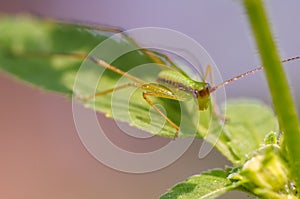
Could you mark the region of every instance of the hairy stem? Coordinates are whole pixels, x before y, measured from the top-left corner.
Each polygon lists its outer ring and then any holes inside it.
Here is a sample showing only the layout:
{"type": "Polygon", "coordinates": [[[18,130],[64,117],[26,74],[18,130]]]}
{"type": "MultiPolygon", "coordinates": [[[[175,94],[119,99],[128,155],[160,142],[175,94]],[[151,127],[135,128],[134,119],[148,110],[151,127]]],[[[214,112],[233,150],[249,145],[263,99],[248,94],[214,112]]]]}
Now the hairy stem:
{"type": "Polygon", "coordinates": [[[287,146],[288,155],[292,177],[295,181],[299,194],[300,182],[300,134],[299,121],[285,74],[276,47],[267,18],[267,17],[262,0],[243,0],[245,10],[246,10],[256,42],[261,58],[265,70],[265,74],[267,79],[273,102],[276,114],[277,114],[281,130],[284,132],[284,146],[287,146]]]}

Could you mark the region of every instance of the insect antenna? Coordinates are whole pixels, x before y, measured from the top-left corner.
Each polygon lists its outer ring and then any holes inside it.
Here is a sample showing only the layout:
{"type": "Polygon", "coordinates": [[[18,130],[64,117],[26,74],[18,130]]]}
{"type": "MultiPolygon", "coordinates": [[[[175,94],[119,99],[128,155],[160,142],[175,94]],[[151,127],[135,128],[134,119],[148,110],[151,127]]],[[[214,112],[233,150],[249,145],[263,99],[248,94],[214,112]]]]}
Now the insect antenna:
{"type": "MultiPolygon", "coordinates": [[[[224,86],[239,79],[255,73],[264,69],[263,66],[261,66],[259,67],[254,69],[246,72],[237,76],[234,77],[228,80],[226,80],[226,81],[211,88],[209,89],[210,93],[211,93],[224,86]]],[[[296,56],[294,57],[290,57],[292,58],[285,59],[281,61],[283,63],[295,60],[300,59],[300,56],[296,56]]]]}

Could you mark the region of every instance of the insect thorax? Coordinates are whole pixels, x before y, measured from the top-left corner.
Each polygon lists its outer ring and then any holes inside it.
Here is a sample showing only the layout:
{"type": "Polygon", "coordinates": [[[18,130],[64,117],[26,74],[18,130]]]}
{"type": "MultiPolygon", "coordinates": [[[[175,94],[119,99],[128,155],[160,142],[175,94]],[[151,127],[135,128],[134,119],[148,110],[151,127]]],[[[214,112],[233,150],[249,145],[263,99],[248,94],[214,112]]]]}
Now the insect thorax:
{"type": "Polygon", "coordinates": [[[162,84],[166,86],[172,90],[179,96],[185,100],[188,100],[193,98],[197,101],[199,110],[206,110],[208,107],[210,100],[210,93],[209,91],[210,87],[208,83],[195,81],[188,77],[174,70],[162,70],[158,75],[157,81],[162,84]]]}

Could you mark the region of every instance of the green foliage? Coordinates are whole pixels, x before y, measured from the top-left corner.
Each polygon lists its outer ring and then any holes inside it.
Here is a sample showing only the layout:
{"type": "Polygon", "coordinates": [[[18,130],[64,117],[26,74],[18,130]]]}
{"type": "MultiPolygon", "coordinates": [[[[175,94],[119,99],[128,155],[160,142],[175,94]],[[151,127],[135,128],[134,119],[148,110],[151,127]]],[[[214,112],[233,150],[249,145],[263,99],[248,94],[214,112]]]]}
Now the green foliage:
{"type": "MultiPolygon", "coordinates": [[[[157,73],[161,70],[158,66],[152,63],[149,57],[138,51],[135,45],[123,38],[123,40],[109,39],[107,35],[102,32],[96,32],[81,26],[68,24],[63,24],[51,21],[38,20],[34,18],[23,16],[17,17],[2,17],[0,23],[0,67],[6,71],[21,79],[35,86],[41,87],[47,90],[61,93],[70,96],[73,94],[77,97],[90,95],[95,92],[113,88],[120,84],[128,82],[128,80],[113,72],[102,68],[88,60],[84,62],[82,60],[61,55],[53,55],[53,53],[75,53],[88,54],[99,44],[104,41],[109,42],[109,49],[105,49],[101,51],[93,52],[97,56],[101,55],[101,58],[124,71],[128,71],[139,65],[146,64],[151,64],[146,66],[151,69],[150,74],[146,71],[141,72],[136,70],[132,72],[136,75],[146,81],[155,78],[157,73]],[[115,52],[123,56],[113,59],[115,52]],[[122,55],[122,51],[126,52],[131,51],[122,55]]],[[[115,97],[111,94],[101,96],[86,102],[85,106],[104,113],[109,117],[126,122],[141,129],[163,136],[174,137],[175,129],[168,124],[163,125],[161,116],[156,112],[152,110],[149,116],[149,106],[142,97],[142,91],[133,88],[129,88],[117,92],[115,97]]],[[[179,106],[179,103],[172,100],[163,100],[153,98],[154,104],[161,104],[166,110],[166,112],[178,113],[182,112],[182,114],[170,114],[170,119],[176,123],[184,120],[183,133],[179,137],[194,137],[197,131],[195,127],[197,122],[189,119],[185,119],[187,115],[191,115],[194,111],[182,105],[182,111],[179,106]]],[[[204,112],[202,118],[209,121],[209,114],[204,112]]]]}
{"type": "Polygon", "coordinates": [[[296,198],[294,188],[290,186],[292,182],[289,175],[288,168],[286,161],[280,149],[279,145],[275,144],[268,144],[256,151],[256,152],[243,166],[243,167],[239,173],[240,177],[240,181],[246,189],[250,190],[259,196],[266,198],[275,198],[282,199],[284,198],[289,199],[296,198]]]}
{"type": "Polygon", "coordinates": [[[278,132],[278,126],[276,118],[273,113],[272,110],[259,101],[246,99],[243,100],[232,100],[226,103],[227,108],[226,115],[229,121],[223,126],[215,120],[211,124],[210,128],[207,134],[203,134],[204,139],[210,143],[216,143],[215,146],[223,155],[235,165],[240,165],[244,163],[254,151],[260,147],[264,142],[265,137],[269,132],[274,131],[278,132]]]}
{"type": "MultiPolygon", "coordinates": [[[[50,55],[49,53],[65,52],[88,53],[94,47],[108,38],[102,34],[95,34],[88,29],[73,25],[41,21],[27,17],[17,17],[15,18],[2,18],[0,25],[0,40],[2,44],[0,50],[0,64],[3,69],[32,84],[53,91],[71,95],[73,87],[76,95],[85,96],[93,93],[95,88],[99,91],[107,89],[130,82],[127,78],[121,78],[118,74],[100,67],[88,60],[81,65],[82,60],[61,56],[50,55]],[[99,75],[101,77],[98,83],[99,75]]],[[[197,130],[197,137],[203,137],[212,144],[216,143],[216,147],[231,161],[236,164],[243,163],[249,153],[258,148],[263,142],[265,134],[277,129],[277,124],[272,112],[259,102],[251,101],[232,102],[227,105],[227,116],[230,121],[226,124],[224,129],[218,118],[210,119],[211,113],[207,111],[196,112],[193,103],[182,103],[180,110],[179,103],[173,100],[163,100],[153,98],[154,102],[163,106],[167,112],[172,113],[169,117],[178,124],[183,122],[181,137],[194,137],[197,130]],[[197,120],[199,116],[200,121],[192,121],[193,115],[197,120]],[[196,129],[197,122],[200,127],[196,129]],[[258,117],[257,112],[261,113],[258,117]]],[[[116,95],[107,94],[90,101],[86,102],[85,106],[98,110],[115,119],[127,122],[144,130],[163,136],[174,137],[174,128],[167,124],[161,124],[161,116],[153,110],[149,113],[149,106],[144,100],[140,89],[128,88],[113,93],[116,95]],[[130,116],[128,116],[128,103],[130,116]]],[[[162,69],[151,63],[148,57],[136,51],[132,51],[115,60],[112,64],[123,70],[128,71],[142,64],[152,64],[142,69],[142,73],[137,70],[129,72],[145,80],[154,81],[157,73],[162,69]]],[[[111,39],[109,44],[110,48],[100,52],[101,59],[108,60],[111,56],[108,50],[114,52],[121,49],[131,48],[132,43],[124,41],[121,42],[111,39]]]]}
{"type": "MultiPolygon", "coordinates": [[[[129,79],[99,66],[89,60],[83,60],[73,57],[69,57],[59,53],[70,53],[91,54],[98,57],[114,66],[147,82],[155,81],[156,76],[161,69],[130,40],[123,37],[119,40],[115,38],[110,38],[102,32],[96,32],[89,28],[77,25],[63,24],[51,21],[38,20],[30,17],[22,16],[18,17],[1,17],[0,22],[0,66],[3,70],[32,85],[63,94],[69,97],[73,96],[78,97],[87,96],[99,91],[110,89],[131,82],[129,79]],[[98,44],[102,45],[109,42],[109,47],[93,50],[98,44]],[[136,67],[144,64],[143,68],[136,67]],[[115,53],[122,56],[115,57],[115,53]]],[[[282,176],[288,174],[283,152],[276,152],[274,157],[266,148],[276,145],[279,129],[277,120],[272,111],[262,103],[255,100],[232,100],[226,104],[226,116],[228,120],[225,124],[212,114],[210,110],[198,112],[196,106],[193,102],[181,103],[173,100],[153,98],[153,102],[160,105],[168,115],[170,119],[180,126],[181,131],[178,137],[195,137],[204,139],[215,147],[233,164],[235,168],[224,171],[215,170],[192,177],[174,187],[160,198],[214,198],[233,189],[241,189],[260,196],[273,196],[272,194],[279,190],[284,194],[292,197],[296,192],[290,192],[289,188],[282,191],[281,187],[293,183],[282,176]],[[266,165],[270,172],[274,170],[273,163],[279,163],[271,176],[279,176],[280,186],[275,188],[265,172],[261,172],[266,165]],[[269,159],[272,164],[267,164],[269,159]],[[257,169],[252,172],[256,165],[257,169]]],[[[107,116],[125,122],[159,136],[174,137],[175,129],[163,120],[159,114],[150,108],[143,98],[141,89],[127,88],[83,102],[85,106],[103,113],[107,116]]]]}
{"type": "MultiPolygon", "coordinates": [[[[224,134],[227,136],[226,145],[229,149],[234,160],[230,160],[229,156],[225,156],[235,165],[240,165],[244,163],[251,155],[254,151],[261,147],[265,142],[265,137],[272,131],[279,132],[278,125],[276,118],[271,110],[266,106],[262,103],[254,100],[233,100],[226,104],[228,109],[226,114],[229,119],[227,123],[224,127],[224,134]]],[[[221,151],[225,149],[220,149],[221,151]]]]}
{"type": "Polygon", "coordinates": [[[167,193],[160,197],[160,199],[173,199],[177,198],[184,199],[212,199],[217,197],[235,188],[237,184],[233,183],[232,181],[228,179],[229,171],[217,170],[211,170],[213,171],[203,173],[199,175],[193,176],[182,182],[176,185],[167,193]]]}
{"type": "Polygon", "coordinates": [[[70,95],[73,87],[75,75],[80,66],[81,60],[67,59],[63,57],[58,57],[36,56],[30,53],[64,52],[88,52],[97,44],[105,39],[106,37],[99,35],[100,36],[95,36],[85,31],[81,31],[81,28],[73,25],[61,25],[48,22],[43,22],[27,17],[22,17],[6,17],[1,19],[0,26],[1,33],[0,36],[0,53],[1,67],[8,72],[13,74],[21,79],[48,90],[54,91],[70,95]]]}

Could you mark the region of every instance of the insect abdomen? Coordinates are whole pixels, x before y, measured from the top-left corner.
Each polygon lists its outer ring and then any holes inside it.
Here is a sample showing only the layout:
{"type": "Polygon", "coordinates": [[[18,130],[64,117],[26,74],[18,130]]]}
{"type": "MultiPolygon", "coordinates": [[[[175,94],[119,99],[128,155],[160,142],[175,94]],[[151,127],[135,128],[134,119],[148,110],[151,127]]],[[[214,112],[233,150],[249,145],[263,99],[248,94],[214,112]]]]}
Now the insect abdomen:
{"type": "Polygon", "coordinates": [[[192,92],[193,88],[192,87],[192,81],[183,75],[177,72],[178,71],[168,70],[163,70],[158,74],[157,81],[162,84],[164,85],[173,87],[183,91],[192,92]]]}

